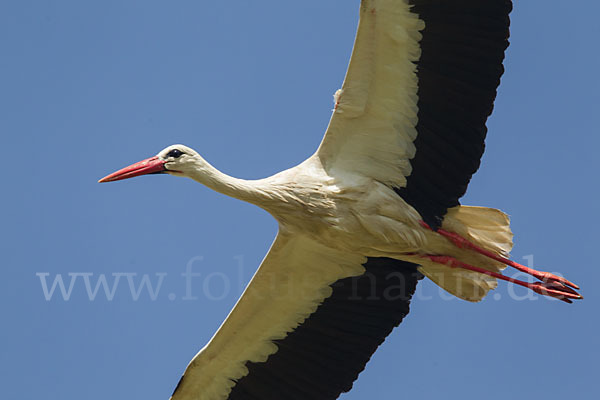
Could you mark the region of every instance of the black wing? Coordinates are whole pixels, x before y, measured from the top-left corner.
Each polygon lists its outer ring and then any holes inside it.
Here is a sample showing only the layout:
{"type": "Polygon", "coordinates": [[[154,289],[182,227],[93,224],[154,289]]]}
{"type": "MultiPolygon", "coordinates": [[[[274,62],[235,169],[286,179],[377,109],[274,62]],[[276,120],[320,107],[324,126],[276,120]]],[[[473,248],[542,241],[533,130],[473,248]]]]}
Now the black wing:
{"type": "Polygon", "coordinates": [[[343,392],[348,392],[371,356],[393,329],[400,324],[409,311],[409,304],[418,280],[422,277],[413,264],[386,258],[372,258],[365,264],[366,272],[361,276],[342,279],[333,284],[333,293],[318,308],[314,313],[284,339],[276,341],[279,350],[263,363],[246,363],[249,374],[238,380],[229,396],[229,400],[273,399],[300,400],[318,400],[335,399],[343,392]]]}
{"type": "Polygon", "coordinates": [[[503,67],[504,52],[508,45],[509,29],[509,14],[513,6],[510,0],[400,0],[394,1],[362,0],[360,21],[353,53],[342,89],[336,96],[336,107],[326,134],[316,155],[331,175],[362,175],[394,188],[402,198],[420,213],[422,218],[434,228],[439,227],[448,208],[458,205],[474,172],[478,169],[484,149],[487,117],[491,114],[503,67]]]}
{"type": "Polygon", "coordinates": [[[418,122],[416,127],[418,134],[415,141],[416,155],[411,161],[412,171],[405,187],[397,189],[398,194],[416,209],[430,226],[438,229],[448,208],[458,205],[472,176],[479,167],[487,131],[486,121],[492,110],[497,88],[504,70],[502,64],[509,37],[509,14],[512,9],[512,1],[505,0],[409,0],[413,10],[425,23],[425,28],[422,32],[421,56],[417,64],[418,86],[418,122]]]}

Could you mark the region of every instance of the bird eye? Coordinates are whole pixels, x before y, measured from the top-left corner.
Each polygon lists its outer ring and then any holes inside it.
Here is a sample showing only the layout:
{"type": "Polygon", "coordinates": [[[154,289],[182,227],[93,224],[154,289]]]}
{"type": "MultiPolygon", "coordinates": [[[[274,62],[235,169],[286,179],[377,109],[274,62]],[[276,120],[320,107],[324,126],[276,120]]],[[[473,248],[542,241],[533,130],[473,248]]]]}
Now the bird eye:
{"type": "Polygon", "coordinates": [[[177,149],[173,149],[167,153],[167,157],[179,158],[182,154],[184,154],[183,152],[177,149]]]}

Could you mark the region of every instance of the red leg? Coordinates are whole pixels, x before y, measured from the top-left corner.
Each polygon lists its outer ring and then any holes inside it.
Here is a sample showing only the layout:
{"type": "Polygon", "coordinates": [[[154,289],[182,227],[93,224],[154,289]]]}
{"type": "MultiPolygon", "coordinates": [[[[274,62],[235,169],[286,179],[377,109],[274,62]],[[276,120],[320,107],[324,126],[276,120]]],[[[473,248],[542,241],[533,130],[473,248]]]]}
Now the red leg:
{"type": "Polygon", "coordinates": [[[583,297],[571,289],[559,283],[553,282],[536,282],[532,283],[518,280],[513,278],[507,277],[501,274],[483,269],[460,261],[453,257],[437,255],[422,255],[421,257],[426,258],[436,263],[443,264],[453,268],[461,268],[484,274],[503,280],[526,287],[539,294],[559,299],[568,303],[572,303],[571,299],[582,299],[583,297]]]}
{"type": "MultiPolygon", "coordinates": [[[[538,279],[544,282],[556,282],[565,286],[569,286],[575,289],[580,289],[577,285],[564,278],[548,272],[539,271],[532,269],[508,259],[497,255],[489,251],[478,246],[455,233],[449,232],[439,228],[436,232],[452,241],[458,248],[469,248],[485,256],[512,267],[518,270],[533,276],[538,279]]],[[[421,220],[421,225],[426,228],[431,230],[428,224],[421,220]]]]}

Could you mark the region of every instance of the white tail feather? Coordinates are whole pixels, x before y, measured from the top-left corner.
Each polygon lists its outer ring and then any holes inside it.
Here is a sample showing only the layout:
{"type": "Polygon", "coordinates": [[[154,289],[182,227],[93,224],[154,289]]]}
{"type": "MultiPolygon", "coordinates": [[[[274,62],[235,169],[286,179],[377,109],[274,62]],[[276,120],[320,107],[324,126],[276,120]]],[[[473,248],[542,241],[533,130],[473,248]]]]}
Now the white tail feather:
{"type": "MultiPolygon", "coordinates": [[[[466,239],[483,248],[503,257],[507,257],[513,245],[508,216],[500,210],[483,207],[459,206],[448,210],[443,223],[442,228],[448,231],[457,233],[466,239]]],[[[452,268],[422,259],[420,269],[423,274],[450,293],[462,299],[475,302],[482,300],[489,291],[497,287],[497,280],[491,276],[458,268],[452,268]]],[[[464,250],[454,247],[448,255],[456,258],[463,262],[495,272],[500,272],[506,265],[469,250],[464,250]]]]}

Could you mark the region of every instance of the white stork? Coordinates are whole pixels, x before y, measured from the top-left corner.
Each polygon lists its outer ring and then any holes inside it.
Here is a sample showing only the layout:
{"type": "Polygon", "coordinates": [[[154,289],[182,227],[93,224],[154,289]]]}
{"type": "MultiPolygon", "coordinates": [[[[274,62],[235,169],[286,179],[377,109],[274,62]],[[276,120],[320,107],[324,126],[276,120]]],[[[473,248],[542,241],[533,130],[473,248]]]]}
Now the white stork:
{"type": "Polygon", "coordinates": [[[319,150],[300,165],[264,179],[249,181],[230,177],[218,171],[191,148],[181,145],[170,146],[154,156],[109,175],[99,182],[108,182],[146,174],[162,173],[191,178],[219,192],[260,206],[276,218],[280,228],[274,243],[244,293],[209,343],[192,359],[172,396],[172,400],[267,399],[333,399],[349,389],[376,349],[409,312],[409,301],[422,274],[455,296],[470,301],[479,301],[502,279],[568,302],[580,298],[575,284],[552,274],[532,270],[507,259],[513,243],[507,215],[496,209],[461,206],[459,200],[480,163],[486,134],[486,119],[490,115],[503,69],[504,52],[508,45],[511,0],[361,0],[359,26],[350,64],[342,87],[335,95],[335,109],[319,150]],[[500,273],[508,265],[537,277],[535,284],[515,280],[500,273]]]}

